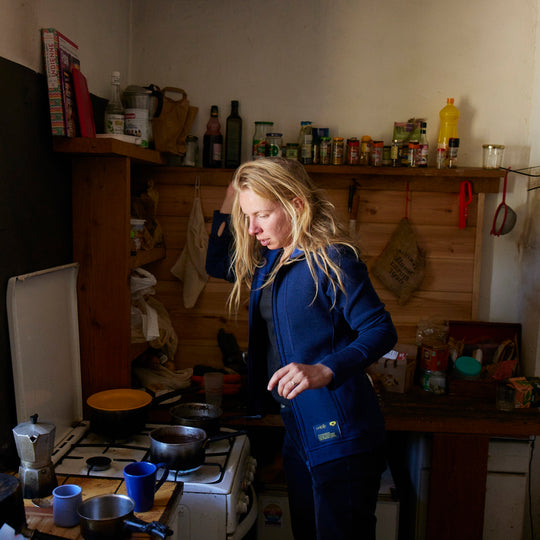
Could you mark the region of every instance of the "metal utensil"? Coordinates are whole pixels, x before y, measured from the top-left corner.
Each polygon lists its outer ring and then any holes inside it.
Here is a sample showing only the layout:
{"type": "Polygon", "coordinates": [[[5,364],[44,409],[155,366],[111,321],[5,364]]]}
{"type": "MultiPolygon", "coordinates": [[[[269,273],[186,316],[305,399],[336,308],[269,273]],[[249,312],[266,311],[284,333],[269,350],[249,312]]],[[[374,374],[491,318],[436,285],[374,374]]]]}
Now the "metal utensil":
{"type": "Polygon", "coordinates": [[[517,218],[517,216],[513,209],[506,204],[507,179],[510,168],[505,172],[502,201],[497,208],[494,217],[492,228],[490,234],[496,236],[507,234],[514,228],[517,218]]]}

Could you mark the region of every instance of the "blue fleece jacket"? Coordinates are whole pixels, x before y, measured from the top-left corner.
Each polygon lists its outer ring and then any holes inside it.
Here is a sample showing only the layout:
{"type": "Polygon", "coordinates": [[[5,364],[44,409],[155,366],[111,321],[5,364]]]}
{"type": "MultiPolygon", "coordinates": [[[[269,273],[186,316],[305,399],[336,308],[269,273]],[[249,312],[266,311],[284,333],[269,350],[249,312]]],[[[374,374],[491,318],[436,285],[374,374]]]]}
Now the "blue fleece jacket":
{"type": "MultiPolygon", "coordinates": [[[[329,248],[329,253],[342,270],[345,292],[339,290],[334,293],[325,275],[320,271],[318,292],[301,251],[295,250],[291,257],[295,261],[280,268],[272,285],[272,306],[277,345],[282,366],[292,362],[311,364],[322,363],[334,372],[334,379],[327,387],[313,390],[306,390],[290,401],[297,427],[300,433],[310,467],[341,457],[378,448],[384,440],[384,422],[375,392],[365,372],[365,368],[390,350],[396,342],[397,336],[389,314],[373,289],[365,264],[347,247],[329,248]]],[[[249,338],[248,353],[250,413],[264,413],[268,380],[266,363],[268,342],[266,326],[260,315],[259,306],[261,287],[281,250],[265,250],[264,265],[256,271],[251,290],[249,305],[249,338]]],[[[207,256],[207,272],[213,276],[231,280],[228,255],[231,237],[228,226],[228,216],[215,212],[207,256]],[[227,225],[222,236],[217,236],[217,230],[224,221],[227,225]]]]}

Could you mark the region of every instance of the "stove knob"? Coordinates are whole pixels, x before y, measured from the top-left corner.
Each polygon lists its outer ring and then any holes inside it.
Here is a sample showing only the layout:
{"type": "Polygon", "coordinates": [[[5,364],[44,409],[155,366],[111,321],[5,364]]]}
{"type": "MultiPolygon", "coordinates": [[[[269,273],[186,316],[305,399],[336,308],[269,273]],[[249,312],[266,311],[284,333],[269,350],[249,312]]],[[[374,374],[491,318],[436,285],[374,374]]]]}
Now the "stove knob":
{"type": "Polygon", "coordinates": [[[246,513],[248,510],[249,496],[245,494],[240,498],[240,499],[237,504],[236,509],[237,513],[246,513]]]}

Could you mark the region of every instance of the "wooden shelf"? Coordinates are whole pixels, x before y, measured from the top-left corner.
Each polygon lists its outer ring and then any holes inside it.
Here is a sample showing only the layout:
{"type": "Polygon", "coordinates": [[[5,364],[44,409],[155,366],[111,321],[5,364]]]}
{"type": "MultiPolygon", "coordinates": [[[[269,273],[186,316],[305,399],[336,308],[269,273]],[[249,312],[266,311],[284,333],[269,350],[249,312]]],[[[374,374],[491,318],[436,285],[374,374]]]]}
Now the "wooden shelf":
{"type": "MultiPolygon", "coordinates": [[[[474,193],[495,193],[499,192],[501,178],[505,175],[503,170],[490,170],[477,167],[464,167],[455,169],[371,167],[353,166],[309,165],[305,168],[314,181],[323,188],[330,188],[347,189],[354,178],[359,189],[391,191],[405,191],[409,183],[409,189],[415,191],[459,193],[461,184],[465,180],[470,182],[474,193]]],[[[227,186],[234,172],[232,169],[218,169],[183,167],[166,167],[159,167],[160,182],[169,183],[184,184],[194,184],[198,177],[202,185],[227,186]]]]}
{"type": "Polygon", "coordinates": [[[142,250],[137,252],[136,255],[131,255],[129,265],[130,269],[139,268],[137,267],[143,266],[161,259],[165,259],[166,253],[165,246],[154,247],[152,250],[142,250]]]}
{"type": "Polygon", "coordinates": [[[161,165],[166,163],[166,160],[162,153],[119,140],[110,138],[84,138],[78,137],[74,138],[58,137],[53,137],[53,148],[55,152],[65,153],[78,155],[97,156],[121,156],[126,157],[138,162],[156,164],[161,165]]]}

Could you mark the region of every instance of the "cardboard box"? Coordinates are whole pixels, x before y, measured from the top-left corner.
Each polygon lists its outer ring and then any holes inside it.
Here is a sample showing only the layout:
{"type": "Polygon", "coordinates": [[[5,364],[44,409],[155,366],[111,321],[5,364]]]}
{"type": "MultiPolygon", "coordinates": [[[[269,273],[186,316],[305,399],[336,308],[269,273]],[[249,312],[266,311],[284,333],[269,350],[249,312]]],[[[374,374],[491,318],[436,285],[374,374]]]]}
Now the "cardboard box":
{"type": "Polygon", "coordinates": [[[374,384],[378,384],[383,386],[385,390],[398,393],[405,393],[410,389],[413,383],[416,367],[417,346],[413,345],[397,344],[393,350],[375,363],[368,367],[367,371],[374,380],[374,384]]]}

